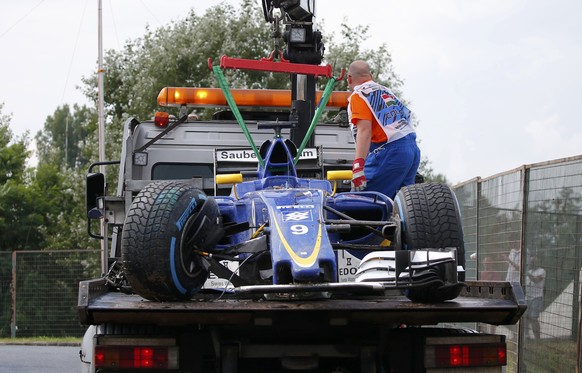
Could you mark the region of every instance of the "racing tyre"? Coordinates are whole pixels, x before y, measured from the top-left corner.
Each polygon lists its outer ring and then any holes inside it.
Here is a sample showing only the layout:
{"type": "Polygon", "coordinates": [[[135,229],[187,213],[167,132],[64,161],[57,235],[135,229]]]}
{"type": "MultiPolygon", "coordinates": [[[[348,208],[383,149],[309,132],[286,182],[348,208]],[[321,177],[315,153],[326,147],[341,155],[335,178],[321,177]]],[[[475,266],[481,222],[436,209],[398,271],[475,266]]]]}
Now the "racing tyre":
{"type": "MultiPolygon", "coordinates": [[[[395,207],[401,221],[401,232],[402,248],[408,250],[431,248],[444,248],[453,247],[457,249],[457,265],[465,268],[465,252],[462,227],[458,204],[457,200],[453,192],[447,185],[434,183],[424,183],[407,186],[401,189],[395,198],[395,207]]],[[[464,285],[460,283],[448,284],[444,283],[426,288],[409,288],[405,293],[408,298],[414,301],[427,302],[436,302],[456,298],[464,285]]],[[[465,281],[464,272],[459,272],[458,281],[465,281]]]]}
{"type": "Polygon", "coordinates": [[[202,257],[194,253],[195,248],[211,248],[220,239],[219,212],[218,207],[213,198],[209,198],[200,190],[181,182],[153,182],[144,188],[135,198],[130,207],[125,220],[122,233],[121,254],[126,276],[134,292],[147,299],[157,301],[187,300],[201,288],[208,276],[207,264],[202,257]]]}

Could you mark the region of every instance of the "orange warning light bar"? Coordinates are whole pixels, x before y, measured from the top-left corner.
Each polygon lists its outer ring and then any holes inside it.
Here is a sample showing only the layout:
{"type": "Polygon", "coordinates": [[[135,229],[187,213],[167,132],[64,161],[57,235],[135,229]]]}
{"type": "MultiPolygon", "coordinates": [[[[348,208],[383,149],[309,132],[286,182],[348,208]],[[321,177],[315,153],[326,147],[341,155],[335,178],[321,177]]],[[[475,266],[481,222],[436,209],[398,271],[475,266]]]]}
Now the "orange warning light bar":
{"type": "MultiPolygon", "coordinates": [[[[157,101],[160,106],[181,106],[185,105],[189,107],[205,107],[228,106],[222,90],[218,88],[167,87],[160,91],[157,101]]],[[[230,90],[234,100],[239,107],[266,107],[289,108],[291,105],[291,92],[287,90],[236,89],[230,90]]],[[[338,109],[348,107],[348,98],[352,92],[342,91],[333,91],[326,106],[327,109],[338,109]]],[[[319,102],[323,91],[316,91],[316,101],[319,102]]]]}

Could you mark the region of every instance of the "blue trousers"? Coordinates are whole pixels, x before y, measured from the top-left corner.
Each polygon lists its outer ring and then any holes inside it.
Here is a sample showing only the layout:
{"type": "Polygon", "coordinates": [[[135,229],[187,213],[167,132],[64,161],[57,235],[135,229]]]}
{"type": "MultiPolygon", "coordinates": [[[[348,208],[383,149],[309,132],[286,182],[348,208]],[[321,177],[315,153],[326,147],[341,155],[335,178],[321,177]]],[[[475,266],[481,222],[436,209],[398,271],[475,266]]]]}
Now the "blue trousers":
{"type": "Polygon", "coordinates": [[[380,192],[393,199],[402,186],[414,184],[416,175],[420,162],[420,150],[416,143],[416,133],[411,133],[404,137],[391,143],[383,144],[371,144],[370,152],[367,157],[365,163],[364,171],[367,182],[366,191],[375,191],[380,192]]]}

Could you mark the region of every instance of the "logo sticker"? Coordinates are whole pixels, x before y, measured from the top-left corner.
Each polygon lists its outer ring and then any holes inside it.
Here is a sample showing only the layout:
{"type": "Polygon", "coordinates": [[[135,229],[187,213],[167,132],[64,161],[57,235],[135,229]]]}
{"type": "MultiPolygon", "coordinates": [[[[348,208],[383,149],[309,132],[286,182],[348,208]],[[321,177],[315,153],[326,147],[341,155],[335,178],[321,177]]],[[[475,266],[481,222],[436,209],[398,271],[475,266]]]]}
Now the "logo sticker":
{"type": "Polygon", "coordinates": [[[297,221],[311,221],[313,220],[311,216],[311,211],[307,210],[303,211],[282,211],[282,222],[297,221]]]}
{"type": "Polygon", "coordinates": [[[395,97],[386,93],[383,93],[382,96],[382,98],[387,106],[391,106],[396,104],[395,97]]]}

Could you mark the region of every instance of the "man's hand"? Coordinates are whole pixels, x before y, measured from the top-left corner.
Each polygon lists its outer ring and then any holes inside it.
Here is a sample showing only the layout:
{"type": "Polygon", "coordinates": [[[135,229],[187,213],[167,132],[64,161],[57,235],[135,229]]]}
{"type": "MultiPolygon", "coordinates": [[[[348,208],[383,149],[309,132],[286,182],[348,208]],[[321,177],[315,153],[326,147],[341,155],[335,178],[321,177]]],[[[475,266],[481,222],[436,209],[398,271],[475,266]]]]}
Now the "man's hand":
{"type": "Polygon", "coordinates": [[[364,166],[365,160],[362,158],[358,158],[354,160],[352,167],[353,176],[352,177],[351,187],[351,191],[363,191],[366,187],[367,183],[366,178],[364,172],[364,166]]]}

